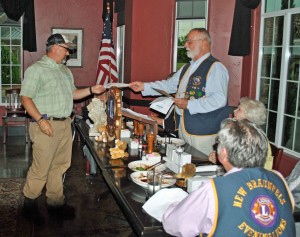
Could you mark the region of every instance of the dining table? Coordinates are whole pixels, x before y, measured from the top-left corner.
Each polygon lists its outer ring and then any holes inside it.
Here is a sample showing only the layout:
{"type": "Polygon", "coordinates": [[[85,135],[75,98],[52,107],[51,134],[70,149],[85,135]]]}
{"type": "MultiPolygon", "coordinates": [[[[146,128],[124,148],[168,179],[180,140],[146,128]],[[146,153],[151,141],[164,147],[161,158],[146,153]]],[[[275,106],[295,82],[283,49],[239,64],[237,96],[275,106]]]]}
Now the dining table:
{"type": "MultiPolygon", "coordinates": [[[[133,172],[127,165],[131,162],[141,160],[143,156],[143,152],[142,149],[133,149],[127,148],[128,156],[121,159],[111,159],[109,149],[115,146],[115,141],[105,143],[103,142],[97,142],[94,137],[89,136],[89,127],[84,120],[76,119],[74,122],[75,128],[80,137],[82,143],[87,146],[103,177],[106,183],[114,197],[118,205],[137,236],[170,236],[164,230],[161,222],[152,217],[145,212],[142,207],[147,200],[146,189],[136,184],[130,177],[133,172]]],[[[196,164],[208,162],[208,156],[192,147],[185,143],[184,147],[184,151],[192,155],[192,162],[196,164]]],[[[156,150],[163,156],[165,153],[165,146],[158,144],[158,147],[156,143],[156,150]]],[[[174,187],[177,185],[173,185],[169,187],[174,187]]]]}
{"type": "MultiPolygon", "coordinates": [[[[89,127],[83,119],[76,119],[74,122],[75,128],[79,135],[82,143],[87,146],[105,181],[109,189],[130,225],[135,233],[131,236],[171,236],[164,231],[164,230],[161,222],[152,217],[141,208],[147,200],[146,189],[138,185],[132,180],[131,175],[134,171],[129,168],[128,164],[134,161],[142,160],[144,154],[143,153],[142,149],[133,149],[127,148],[128,156],[120,159],[111,159],[109,149],[115,146],[115,141],[105,143],[103,142],[97,142],[94,137],[89,136],[89,127]]],[[[211,164],[208,160],[208,156],[185,143],[184,148],[185,153],[191,154],[192,161],[196,166],[199,165],[211,164]]],[[[296,222],[300,222],[300,209],[295,206],[294,217],[296,222]]],[[[163,156],[166,154],[165,146],[161,145],[162,146],[156,146],[157,151],[163,156]]],[[[169,187],[177,187],[175,184],[169,187]]],[[[211,172],[205,175],[212,175],[211,172]]],[[[128,138],[124,138],[125,141],[129,139],[128,138]]]]}

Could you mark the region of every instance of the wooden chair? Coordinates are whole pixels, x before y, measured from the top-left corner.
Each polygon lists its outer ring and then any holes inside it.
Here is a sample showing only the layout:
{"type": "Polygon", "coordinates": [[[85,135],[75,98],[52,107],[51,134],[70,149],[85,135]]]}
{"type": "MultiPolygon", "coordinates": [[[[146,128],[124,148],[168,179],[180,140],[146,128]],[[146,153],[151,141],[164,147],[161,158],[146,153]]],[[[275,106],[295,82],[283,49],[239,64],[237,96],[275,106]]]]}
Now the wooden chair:
{"type": "Polygon", "coordinates": [[[273,144],[271,142],[270,145],[273,158],[273,165],[272,169],[277,170],[278,170],[280,165],[283,153],[283,148],[279,148],[273,144]]]}
{"type": "Polygon", "coordinates": [[[274,157],[273,165],[273,169],[281,173],[285,178],[290,175],[295,166],[299,161],[299,159],[289,156],[283,154],[284,149],[283,148],[279,148],[276,146],[270,143],[272,154],[274,157]]]}
{"type": "Polygon", "coordinates": [[[3,143],[5,144],[7,139],[8,133],[8,127],[14,127],[23,126],[25,129],[25,141],[27,144],[28,140],[28,136],[29,118],[27,115],[25,110],[21,104],[20,97],[20,88],[14,88],[10,89],[6,89],[5,92],[5,105],[6,112],[4,116],[2,117],[3,131],[3,143]]]}

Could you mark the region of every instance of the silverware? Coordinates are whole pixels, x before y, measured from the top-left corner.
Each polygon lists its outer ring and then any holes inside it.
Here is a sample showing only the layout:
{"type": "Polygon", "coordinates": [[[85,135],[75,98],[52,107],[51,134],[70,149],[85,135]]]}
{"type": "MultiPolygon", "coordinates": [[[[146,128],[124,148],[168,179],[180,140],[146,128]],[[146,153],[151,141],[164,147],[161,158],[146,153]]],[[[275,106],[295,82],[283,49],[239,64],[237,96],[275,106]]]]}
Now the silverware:
{"type": "Polygon", "coordinates": [[[164,173],[163,174],[163,179],[172,179],[181,180],[185,181],[187,179],[180,177],[182,178],[176,177],[176,174],[170,172],[166,172],[164,173]]]}
{"type": "Polygon", "coordinates": [[[168,177],[163,177],[163,179],[173,179],[185,181],[187,179],[183,178],[176,178],[175,176],[171,177],[166,176],[168,177]]]}
{"type": "Polygon", "coordinates": [[[153,170],[151,169],[155,168],[160,165],[165,163],[166,161],[165,160],[161,160],[161,161],[156,163],[153,165],[146,168],[147,172],[149,170],[153,170]]]}

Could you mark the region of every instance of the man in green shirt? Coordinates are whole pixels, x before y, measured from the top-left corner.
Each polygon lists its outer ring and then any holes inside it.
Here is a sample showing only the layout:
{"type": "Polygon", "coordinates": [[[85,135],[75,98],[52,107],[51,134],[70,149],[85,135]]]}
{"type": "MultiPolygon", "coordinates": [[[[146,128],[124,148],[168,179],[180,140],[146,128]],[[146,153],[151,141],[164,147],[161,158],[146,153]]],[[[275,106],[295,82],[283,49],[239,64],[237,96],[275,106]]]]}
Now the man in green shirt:
{"type": "Polygon", "coordinates": [[[94,93],[99,94],[103,93],[106,89],[101,85],[97,85],[82,89],[77,89],[74,84],[73,76],[70,70],[62,63],[69,54],[69,45],[60,34],[54,34],[49,37],[46,44],[46,53],[41,60],[33,64],[25,71],[24,78],[21,89],[21,101],[27,112],[32,118],[29,129],[30,137],[32,141],[33,155],[33,160],[28,172],[26,182],[23,191],[25,197],[22,215],[37,224],[43,224],[44,218],[39,211],[37,199],[41,194],[42,190],[46,185],[46,192],[48,213],[56,217],[69,218],[74,217],[74,208],[65,204],[65,197],[63,193],[63,185],[62,176],[71,165],[72,147],[71,114],[73,106],[73,100],[81,99],[94,93]]]}

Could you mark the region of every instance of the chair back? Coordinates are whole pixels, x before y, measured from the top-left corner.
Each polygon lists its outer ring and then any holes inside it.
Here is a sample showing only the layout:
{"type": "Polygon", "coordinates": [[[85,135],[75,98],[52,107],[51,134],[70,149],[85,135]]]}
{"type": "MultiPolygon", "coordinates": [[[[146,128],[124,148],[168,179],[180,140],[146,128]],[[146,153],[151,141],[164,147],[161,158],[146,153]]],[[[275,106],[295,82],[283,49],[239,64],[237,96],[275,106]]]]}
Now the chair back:
{"type": "Polygon", "coordinates": [[[6,89],[5,92],[5,101],[6,115],[12,117],[24,116],[25,112],[26,113],[21,103],[20,94],[20,88],[14,88],[10,89],[6,89]]]}
{"type": "Polygon", "coordinates": [[[273,144],[271,142],[270,145],[273,158],[273,167],[272,167],[273,169],[278,171],[282,158],[283,152],[283,148],[279,148],[273,144]]]}

